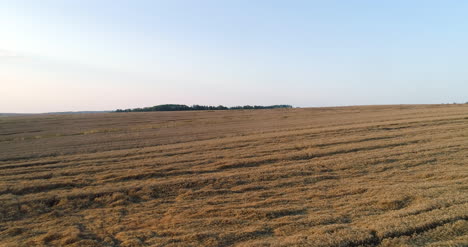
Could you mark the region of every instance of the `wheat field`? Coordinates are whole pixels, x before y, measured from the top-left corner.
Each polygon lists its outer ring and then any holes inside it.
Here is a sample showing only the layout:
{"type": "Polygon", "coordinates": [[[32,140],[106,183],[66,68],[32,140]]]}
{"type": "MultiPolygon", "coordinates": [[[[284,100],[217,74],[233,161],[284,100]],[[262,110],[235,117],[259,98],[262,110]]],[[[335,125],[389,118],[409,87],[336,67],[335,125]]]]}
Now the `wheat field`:
{"type": "Polygon", "coordinates": [[[468,246],[468,105],[419,105],[373,106],[261,110],[120,113],[12,116],[0,118],[0,246],[468,246]]]}

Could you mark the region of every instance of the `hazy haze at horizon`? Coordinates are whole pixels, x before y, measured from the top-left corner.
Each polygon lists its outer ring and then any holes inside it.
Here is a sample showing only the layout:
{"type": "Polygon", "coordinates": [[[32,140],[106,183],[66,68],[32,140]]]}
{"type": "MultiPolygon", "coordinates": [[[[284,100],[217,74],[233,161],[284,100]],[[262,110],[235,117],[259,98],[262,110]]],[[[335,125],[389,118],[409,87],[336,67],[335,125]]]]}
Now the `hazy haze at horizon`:
{"type": "Polygon", "coordinates": [[[64,1],[0,0],[0,83],[1,89],[0,112],[41,112],[105,110],[151,106],[166,103],[219,105],[259,105],[290,104],[296,106],[319,106],[377,104],[422,104],[466,102],[468,89],[467,54],[468,2],[456,1],[325,1],[170,1],[64,1]]]}

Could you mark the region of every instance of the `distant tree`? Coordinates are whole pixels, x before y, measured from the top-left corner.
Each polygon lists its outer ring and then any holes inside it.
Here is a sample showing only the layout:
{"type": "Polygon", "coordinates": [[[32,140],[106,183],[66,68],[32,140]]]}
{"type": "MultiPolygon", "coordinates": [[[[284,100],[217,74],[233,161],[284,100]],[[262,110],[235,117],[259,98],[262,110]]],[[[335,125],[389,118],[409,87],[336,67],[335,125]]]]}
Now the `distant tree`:
{"type": "Polygon", "coordinates": [[[287,108],[292,108],[292,105],[282,105],[260,106],[257,105],[253,106],[248,105],[242,106],[238,106],[228,107],[221,105],[216,106],[212,106],[194,105],[190,106],[178,104],[165,104],[163,105],[158,105],[150,107],[139,108],[129,109],[121,110],[123,109],[118,109],[114,112],[138,112],[161,111],[188,111],[195,110],[199,111],[204,110],[228,110],[251,109],[266,109],[287,108]]]}

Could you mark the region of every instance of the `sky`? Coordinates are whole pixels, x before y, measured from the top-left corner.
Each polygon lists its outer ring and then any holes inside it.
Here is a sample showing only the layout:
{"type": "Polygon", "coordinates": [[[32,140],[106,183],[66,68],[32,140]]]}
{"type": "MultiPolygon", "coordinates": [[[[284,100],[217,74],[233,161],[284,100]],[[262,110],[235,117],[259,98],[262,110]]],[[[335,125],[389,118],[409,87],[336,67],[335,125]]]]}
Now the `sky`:
{"type": "Polygon", "coordinates": [[[385,104],[436,104],[468,101],[468,1],[401,1],[343,0],[339,1],[209,0],[173,0],[169,1],[145,0],[0,0],[0,112],[17,112],[30,113],[68,111],[105,110],[151,106],[160,104],[251,105],[289,104],[300,107],[385,104]]]}

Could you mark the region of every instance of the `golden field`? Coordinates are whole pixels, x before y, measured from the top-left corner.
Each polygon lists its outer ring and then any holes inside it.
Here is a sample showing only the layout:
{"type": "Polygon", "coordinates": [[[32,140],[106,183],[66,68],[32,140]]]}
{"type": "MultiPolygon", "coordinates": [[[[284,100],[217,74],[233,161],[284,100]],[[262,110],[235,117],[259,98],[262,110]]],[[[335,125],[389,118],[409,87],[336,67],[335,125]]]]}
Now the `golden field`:
{"type": "Polygon", "coordinates": [[[0,117],[0,246],[468,246],[468,105],[414,105],[255,110],[39,115],[0,117]]]}

